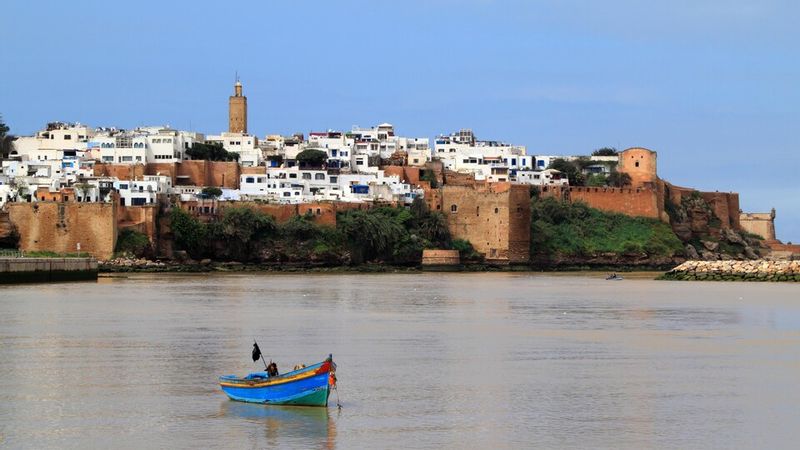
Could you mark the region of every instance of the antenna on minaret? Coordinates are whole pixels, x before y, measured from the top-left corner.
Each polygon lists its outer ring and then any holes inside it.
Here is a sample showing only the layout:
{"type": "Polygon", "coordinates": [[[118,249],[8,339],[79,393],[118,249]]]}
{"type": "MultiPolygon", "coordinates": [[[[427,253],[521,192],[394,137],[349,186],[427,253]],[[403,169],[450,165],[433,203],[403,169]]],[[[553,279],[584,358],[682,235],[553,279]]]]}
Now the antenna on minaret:
{"type": "Polygon", "coordinates": [[[236,71],[235,72],[235,82],[239,82],[238,70],[236,71]]]}

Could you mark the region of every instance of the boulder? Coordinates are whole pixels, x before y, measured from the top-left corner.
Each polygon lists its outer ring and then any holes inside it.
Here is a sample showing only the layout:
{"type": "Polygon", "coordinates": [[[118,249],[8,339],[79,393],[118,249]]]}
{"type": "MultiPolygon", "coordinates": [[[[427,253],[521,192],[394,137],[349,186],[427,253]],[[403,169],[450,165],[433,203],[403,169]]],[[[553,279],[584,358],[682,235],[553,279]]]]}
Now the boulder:
{"type": "Polygon", "coordinates": [[[719,244],[720,243],[711,241],[705,240],[701,241],[701,242],[705,248],[709,251],[715,251],[719,248],[719,244]]]}
{"type": "Polygon", "coordinates": [[[744,246],[748,245],[747,244],[740,234],[732,229],[724,229],[722,232],[722,237],[728,242],[732,244],[738,244],[744,246]]]}
{"type": "Polygon", "coordinates": [[[700,256],[694,246],[690,244],[687,244],[685,248],[686,254],[688,259],[692,260],[696,260],[700,258],[700,256]]]}
{"type": "Polygon", "coordinates": [[[708,250],[704,249],[700,249],[700,256],[702,260],[707,261],[714,261],[718,259],[716,255],[712,252],[708,250]]]}

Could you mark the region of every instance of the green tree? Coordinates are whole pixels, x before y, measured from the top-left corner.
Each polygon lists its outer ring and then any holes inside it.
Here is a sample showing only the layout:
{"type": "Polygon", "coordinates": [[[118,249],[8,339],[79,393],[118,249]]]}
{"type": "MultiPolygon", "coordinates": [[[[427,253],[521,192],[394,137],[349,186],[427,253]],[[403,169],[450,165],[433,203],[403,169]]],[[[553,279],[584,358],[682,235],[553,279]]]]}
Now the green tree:
{"type": "Polygon", "coordinates": [[[115,252],[121,254],[131,255],[140,258],[151,251],[151,244],[147,236],[143,233],[131,228],[125,228],[120,231],[117,241],[115,252]]]}
{"type": "Polygon", "coordinates": [[[226,161],[238,161],[240,155],[235,152],[227,152],[221,144],[215,143],[203,143],[195,142],[190,148],[186,150],[185,155],[193,160],[226,161]]]}
{"type": "Polygon", "coordinates": [[[188,254],[195,258],[199,257],[204,253],[206,246],[207,229],[205,225],[196,218],[179,208],[176,207],[172,209],[170,216],[171,220],[170,225],[174,238],[175,243],[178,249],[187,251],[188,254]]]}
{"type": "Polygon", "coordinates": [[[449,246],[451,237],[447,220],[444,214],[440,212],[431,212],[421,223],[419,229],[420,235],[431,243],[435,247],[445,247],[449,246]]]}
{"type": "Polygon", "coordinates": [[[617,156],[619,152],[615,149],[617,148],[609,147],[602,147],[604,148],[597,149],[592,152],[592,156],[617,156]]]}
{"type": "Polygon", "coordinates": [[[313,221],[309,215],[297,215],[292,217],[278,227],[281,235],[291,242],[307,241],[315,238],[323,232],[313,221]]]}
{"type": "Polygon", "coordinates": [[[402,216],[390,210],[397,208],[378,208],[371,210],[351,210],[340,213],[337,217],[337,229],[341,231],[346,238],[353,254],[353,258],[355,262],[369,261],[382,256],[391,255],[395,245],[406,237],[408,233],[402,223],[410,218],[410,213],[406,212],[408,216],[402,216]]]}
{"type": "Polygon", "coordinates": [[[586,186],[605,186],[607,183],[607,175],[600,173],[595,174],[591,174],[586,177],[586,183],[585,181],[586,186]]]}
{"type": "Polygon", "coordinates": [[[327,161],[327,152],[317,149],[306,149],[297,154],[296,159],[300,167],[304,167],[315,168],[322,167],[327,161]]]}
{"type": "Polygon", "coordinates": [[[571,162],[561,158],[558,158],[553,160],[548,168],[557,170],[567,176],[570,185],[575,186],[585,186],[585,176],[581,173],[580,168],[571,162]]]}
{"type": "Polygon", "coordinates": [[[435,172],[432,170],[423,170],[419,180],[423,181],[427,181],[430,185],[430,187],[434,189],[438,187],[438,181],[435,172]]]}
{"type": "Polygon", "coordinates": [[[452,250],[459,250],[459,255],[462,261],[480,261],[483,259],[483,255],[475,250],[473,246],[469,241],[461,239],[456,239],[452,241],[452,250]]]}
{"type": "Polygon", "coordinates": [[[416,197],[408,210],[412,218],[405,224],[407,228],[412,234],[416,234],[427,241],[427,246],[446,248],[450,245],[450,236],[449,227],[445,215],[440,212],[431,212],[423,198],[416,197]]]}
{"type": "Polygon", "coordinates": [[[613,171],[608,176],[606,181],[608,186],[621,188],[626,186],[630,186],[632,183],[631,177],[628,173],[613,171]]]}
{"type": "Polygon", "coordinates": [[[275,234],[277,226],[273,217],[259,211],[245,207],[233,207],[225,209],[221,220],[211,225],[211,235],[216,241],[224,243],[223,253],[226,257],[241,261],[249,261],[260,249],[260,244],[275,234]]]}
{"type": "Polygon", "coordinates": [[[204,198],[217,199],[222,195],[222,191],[220,188],[212,186],[206,186],[201,191],[201,196],[204,198]]]}

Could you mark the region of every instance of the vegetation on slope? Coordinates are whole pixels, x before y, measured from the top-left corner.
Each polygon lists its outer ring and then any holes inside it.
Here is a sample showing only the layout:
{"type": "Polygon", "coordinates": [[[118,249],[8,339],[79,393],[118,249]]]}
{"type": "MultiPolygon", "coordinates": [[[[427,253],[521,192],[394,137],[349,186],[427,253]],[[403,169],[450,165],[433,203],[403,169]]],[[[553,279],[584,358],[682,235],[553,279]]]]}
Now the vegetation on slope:
{"type": "Polygon", "coordinates": [[[654,219],[635,217],[601,211],[579,202],[573,203],[565,202],[552,198],[541,199],[534,197],[531,201],[531,255],[550,257],[560,256],[575,257],[590,257],[606,253],[646,255],[652,257],[669,257],[682,254],[683,246],[668,224],[654,219]]]}
{"type": "Polygon", "coordinates": [[[418,264],[424,248],[451,248],[459,250],[465,259],[480,259],[468,241],[452,240],[443,213],[430,211],[423,200],[419,199],[409,208],[381,207],[364,210],[348,210],[337,213],[337,223],[335,227],[317,224],[313,215],[296,216],[283,223],[277,223],[273,217],[249,207],[234,207],[225,209],[221,217],[206,224],[177,207],[171,211],[171,225],[176,249],[186,251],[193,259],[208,258],[219,260],[250,262],[256,261],[265,262],[315,263],[332,265],[353,264],[376,261],[398,264],[418,264]]]}

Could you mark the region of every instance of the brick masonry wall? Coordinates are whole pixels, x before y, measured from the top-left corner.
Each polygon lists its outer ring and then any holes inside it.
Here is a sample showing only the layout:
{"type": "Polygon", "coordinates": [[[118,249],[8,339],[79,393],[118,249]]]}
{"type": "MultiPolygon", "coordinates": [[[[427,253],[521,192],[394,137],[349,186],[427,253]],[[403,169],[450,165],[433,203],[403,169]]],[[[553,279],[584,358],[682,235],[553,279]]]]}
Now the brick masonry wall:
{"type": "Polygon", "coordinates": [[[458,250],[446,250],[424,249],[422,256],[422,265],[456,265],[460,264],[460,256],[458,250]]]}
{"type": "Polygon", "coordinates": [[[581,187],[569,187],[569,198],[571,202],[582,201],[591,207],[607,211],[620,213],[632,216],[638,216],[660,219],[660,210],[657,190],[646,188],[639,189],[625,188],[581,187]]]}
{"type": "Polygon", "coordinates": [[[80,251],[89,253],[98,259],[103,260],[112,258],[117,236],[117,202],[102,203],[43,202],[35,203],[14,203],[7,205],[10,220],[15,226],[20,236],[19,245],[21,250],[28,252],[35,251],[51,251],[61,253],[74,253],[78,251],[76,244],[80,243],[80,251]]]}
{"type": "MultiPolygon", "coordinates": [[[[696,190],[672,185],[659,180],[656,184],[638,188],[573,187],[565,188],[549,187],[540,194],[544,197],[550,196],[574,202],[581,201],[594,208],[628,215],[655,218],[668,221],[664,208],[664,202],[668,200],[675,204],[680,204],[682,198],[690,196],[696,190]]],[[[723,228],[741,229],[739,213],[739,193],[707,192],[699,192],[720,220],[723,228]]]]}

